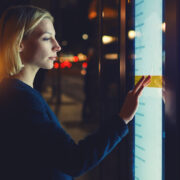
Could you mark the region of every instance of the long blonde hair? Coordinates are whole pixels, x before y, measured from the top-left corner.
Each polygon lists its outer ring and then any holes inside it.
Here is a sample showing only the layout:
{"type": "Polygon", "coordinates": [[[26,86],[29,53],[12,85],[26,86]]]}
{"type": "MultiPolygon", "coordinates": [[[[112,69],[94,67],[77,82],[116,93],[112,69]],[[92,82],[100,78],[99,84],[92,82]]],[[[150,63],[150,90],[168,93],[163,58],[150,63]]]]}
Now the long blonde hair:
{"type": "Polygon", "coordinates": [[[4,77],[8,77],[16,74],[20,72],[23,67],[19,52],[19,49],[21,41],[28,36],[41,21],[45,18],[47,18],[54,22],[54,20],[50,13],[46,10],[36,7],[30,5],[26,5],[24,6],[15,6],[7,9],[3,14],[0,20],[0,80],[4,78],[4,77]]]}

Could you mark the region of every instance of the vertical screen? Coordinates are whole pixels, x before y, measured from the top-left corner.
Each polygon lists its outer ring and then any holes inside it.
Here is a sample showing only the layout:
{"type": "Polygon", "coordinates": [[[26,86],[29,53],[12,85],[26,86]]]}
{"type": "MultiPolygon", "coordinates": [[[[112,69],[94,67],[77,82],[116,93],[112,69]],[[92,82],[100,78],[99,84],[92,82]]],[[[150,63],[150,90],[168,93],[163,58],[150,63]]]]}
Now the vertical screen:
{"type": "Polygon", "coordinates": [[[140,99],[139,106],[138,110],[135,117],[135,152],[134,161],[135,169],[134,174],[135,180],[162,180],[162,154],[163,150],[162,137],[163,117],[162,98],[162,70],[163,40],[162,36],[163,12],[163,0],[135,0],[135,30],[136,34],[135,41],[135,83],[139,80],[142,75],[151,75],[152,77],[151,84],[145,88],[143,93],[140,99]]]}

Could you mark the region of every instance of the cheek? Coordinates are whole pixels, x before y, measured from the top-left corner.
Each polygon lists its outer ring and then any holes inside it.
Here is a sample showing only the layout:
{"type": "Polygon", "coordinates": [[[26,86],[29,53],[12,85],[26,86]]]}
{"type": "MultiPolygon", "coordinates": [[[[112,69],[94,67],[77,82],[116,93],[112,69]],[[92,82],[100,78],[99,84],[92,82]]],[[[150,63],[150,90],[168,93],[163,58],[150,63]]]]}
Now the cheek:
{"type": "Polygon", "coordinates": [[[49,52],[48,48],[46,44],[44,44],[37,42],[31,42],[33,43],[29,43],[27,47],[26,45],[26,49],[24,49],[24,52],[22,54],[22,60],[24,60],[26,62],[34,62],[39,60],[42,59],[46,58],[48,56],[49,52]]]}
{"type": "Polygon", "coordinates": [[[40,44],[41,45],[37,45],[33,47],[33,55],[31,55],[35,58],[33,59],[45,58],[48,54],[48,48],[47,48],[44,46],[40,44]]]}
{"type": "Polygon", "coordinates": [[[33,50],[34,48],[34,54],[36,54],[36,56],[39,56],[43,58],[44,57],[48,56],[51,50],[51,46],[49,42],[45,42],[42,41],[35,43],[31,46],[34,46],[33,50]]]}

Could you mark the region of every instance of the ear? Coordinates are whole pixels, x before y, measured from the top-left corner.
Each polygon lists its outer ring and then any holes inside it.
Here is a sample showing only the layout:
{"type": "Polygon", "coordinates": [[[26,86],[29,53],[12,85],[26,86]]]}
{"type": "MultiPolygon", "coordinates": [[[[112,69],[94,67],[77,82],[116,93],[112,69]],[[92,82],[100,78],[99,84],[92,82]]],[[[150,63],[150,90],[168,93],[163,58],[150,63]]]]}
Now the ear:
{"type": "Polygon", "coordinates": [[[19,46],[19,52],[22,52],[24,49],[24,45],[22,41],[19,46]]]}

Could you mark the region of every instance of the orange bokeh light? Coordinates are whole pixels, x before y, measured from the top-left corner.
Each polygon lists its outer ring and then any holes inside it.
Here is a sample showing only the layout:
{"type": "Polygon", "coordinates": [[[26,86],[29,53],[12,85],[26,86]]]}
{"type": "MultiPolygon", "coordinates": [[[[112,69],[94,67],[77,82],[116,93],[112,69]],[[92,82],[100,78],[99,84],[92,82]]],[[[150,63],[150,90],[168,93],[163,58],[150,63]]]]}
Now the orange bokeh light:
{"type": "Polygon", "coordinates": [[[74,62],[78,62],[79,60],[78,56],[74,56],[74,62]]]}

